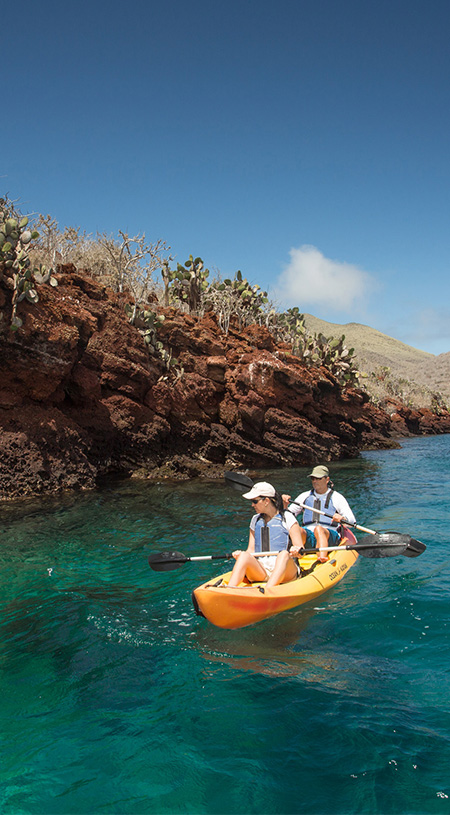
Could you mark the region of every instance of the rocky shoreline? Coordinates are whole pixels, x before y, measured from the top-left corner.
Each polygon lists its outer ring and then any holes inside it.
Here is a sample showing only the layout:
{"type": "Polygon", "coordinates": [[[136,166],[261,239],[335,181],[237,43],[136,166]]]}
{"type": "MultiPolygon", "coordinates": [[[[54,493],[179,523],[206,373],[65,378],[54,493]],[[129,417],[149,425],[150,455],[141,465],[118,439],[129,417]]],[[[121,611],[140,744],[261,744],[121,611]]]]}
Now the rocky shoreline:
{"type": "Polygon", "coordinates": [[[0,501],[73,489],[91,489],[108,474],[152,478],[221,477],[224,469],[290,467],[357,456],[361,449],[396,447],[398,437],[450,432],[450,413],[437,416],[427,409],[413,410],[393,401],[384,410],[371,404],[366,393],[353,388],[343,389],[325,368],[306,368],[285,344],[276,344],[265,327],[231,328],[227,336],[219,328],[212,312],[200,319],[172,309],[158,309],[165,317],[157,336],[176,363],[168,368],[161,359],[150,354],[140,332],[128,322],[123,299],[70,265],[58,268],[58,287],[39,286],[39,303],[20,302],[18,311],[24,325],[14,333],[9,327],[11,307],[9,290],[0,283],[0,440],[0,501]]]}

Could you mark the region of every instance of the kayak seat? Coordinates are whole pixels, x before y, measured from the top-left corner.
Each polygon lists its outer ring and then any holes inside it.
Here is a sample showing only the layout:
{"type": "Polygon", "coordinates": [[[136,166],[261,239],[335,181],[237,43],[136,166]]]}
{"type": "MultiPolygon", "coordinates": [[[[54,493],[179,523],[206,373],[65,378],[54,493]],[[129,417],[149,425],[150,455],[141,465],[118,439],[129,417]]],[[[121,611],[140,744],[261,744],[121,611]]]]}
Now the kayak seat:
{"type": "Polygon", "coordinates": [[[299,565],[300,569],[300,573],[297,579],[300,579],[308,575],[313,572],[316,567],[320,564],[320,562],[317,558],[308,568],[303,567],[300,563],[299,565]]]}

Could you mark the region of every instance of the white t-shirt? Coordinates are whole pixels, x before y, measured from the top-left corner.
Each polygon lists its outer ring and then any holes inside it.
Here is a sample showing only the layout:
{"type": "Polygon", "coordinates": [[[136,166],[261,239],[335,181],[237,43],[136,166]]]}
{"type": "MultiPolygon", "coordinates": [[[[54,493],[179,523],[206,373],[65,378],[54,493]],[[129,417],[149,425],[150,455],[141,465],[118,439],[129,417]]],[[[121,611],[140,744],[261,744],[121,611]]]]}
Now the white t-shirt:
{"type": "MultiPolygon", "coordinates": [[[[332,503],[337,513],[343,515],[350,523],[355,523],[356,519],[347,501],[344,496],[336,491],[333,491],[331,498],[332,503]]],[[[324,494],[318,494],[315,490],[313,494],[314,499],[320,500],[320,510],[327,514],[330,514],[330,509],[324,507],[329,489],[324,494]]],[[[295,503],[291,503],[287,509],[296,516],[305,511],[301,506],[297,506],[295,503]]],[[[301,494],[294,500],[301,504],[310,496],[311,492],[309,489],[301,494]]],[[[321,521],[307,524],[305,528],[314,529],[321,521]]]]}

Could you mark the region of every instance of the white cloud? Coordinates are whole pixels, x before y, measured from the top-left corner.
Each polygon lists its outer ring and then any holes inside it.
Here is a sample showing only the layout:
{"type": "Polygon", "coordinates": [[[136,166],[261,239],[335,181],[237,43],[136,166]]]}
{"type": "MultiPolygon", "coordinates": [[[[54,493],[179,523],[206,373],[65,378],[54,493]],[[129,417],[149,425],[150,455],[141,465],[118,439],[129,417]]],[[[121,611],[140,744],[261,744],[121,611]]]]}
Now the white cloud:
{"type": "Polygon", "coordinates": [[[284,307],[299,306],[300,310],[305,310],[305,305],[314,307],[320,305],[322,311],[325,307],[347,312],[354,308],[358,303],[362,305],[370,290],[374,289],[375,281],[368,273],[354,265],[326,258],[316,247],[308,245],[290,249],[290,262],[281,274],[272,291],[284,307]]]}

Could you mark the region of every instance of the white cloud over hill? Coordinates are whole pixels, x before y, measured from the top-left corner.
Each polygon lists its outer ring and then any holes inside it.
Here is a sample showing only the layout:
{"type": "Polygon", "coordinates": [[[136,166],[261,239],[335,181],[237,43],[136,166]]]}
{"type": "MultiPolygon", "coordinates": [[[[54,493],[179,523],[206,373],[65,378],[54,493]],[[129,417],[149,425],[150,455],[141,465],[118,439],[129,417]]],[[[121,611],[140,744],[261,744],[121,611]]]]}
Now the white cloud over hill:
{"type": "Polygon", "coordinates": [[[332,308],[345,312],[354,308],[359,302],[362,306],[365,299],[375,286],[375,281],[369,273],[351,264],[326,258],[315,246],[304,245],[290,250],[290,261],[279,277],[272,292],[283,307],[299,306],[301,311],[305,311],[305,306],[311,307],[332,308]]]}

